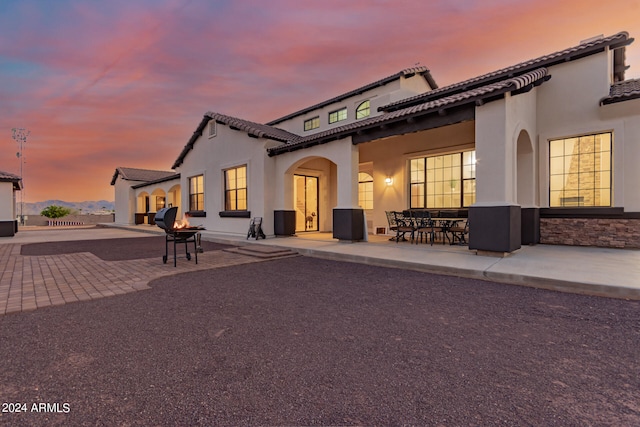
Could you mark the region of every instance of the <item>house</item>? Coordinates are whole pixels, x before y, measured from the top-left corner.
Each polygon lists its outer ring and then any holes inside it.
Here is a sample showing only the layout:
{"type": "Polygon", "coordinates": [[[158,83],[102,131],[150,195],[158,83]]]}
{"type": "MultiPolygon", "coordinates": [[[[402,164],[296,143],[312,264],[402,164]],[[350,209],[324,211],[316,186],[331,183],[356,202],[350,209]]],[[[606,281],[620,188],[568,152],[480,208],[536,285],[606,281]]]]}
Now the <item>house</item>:
{"type": "Polygon", "coordinates": [[[172,171],[162,171],[123,167],[117,167],[110,183],[115,187],[115,214],[114,223],[119,224],[152,224],[154,215],[157,210],[167,206],[180,206],[181,194],[179,183],[180,175],[172,171]]]}
{"type": "MultiPolygon", "coordinates": [[[[215,234],[245,235],[249,217],[263,217],[266,235],[287,235],[310,231],[331,231],[336,239],[362,241],[364,230],[384,232],[387,226],[386,211],[410,209],[455,209],[468,213],[470,225],[469,249],[507,254],[526,244],[546,243],[640,248],[640,170],[635,166],[640,160],[640,80],[625,80],[625,48],[634,41],[625,31],[611,36],[594,38],[569,48],[441,88],[424,66],[412,68],[264,124],[208,111],[171,167],[176,173],[171,179],[183,190],[178,198],[183,211],[215,234]]],[[[121,208],[132,220],[132,206],[149,211],[153,206],[141,206],[137,198],[155,188],[148,180],[143,187],[131,188],[128,199],[116,202],[116,219],[121,208]]]]}
{"type": "Polygon", "coordinates": [[[19,176],[6,172],[0,171],[0,237],[10,237],[15,235],[18,231],[18,225],[16,207],[16,192],[22,190],[22,181],[19,176]]]}

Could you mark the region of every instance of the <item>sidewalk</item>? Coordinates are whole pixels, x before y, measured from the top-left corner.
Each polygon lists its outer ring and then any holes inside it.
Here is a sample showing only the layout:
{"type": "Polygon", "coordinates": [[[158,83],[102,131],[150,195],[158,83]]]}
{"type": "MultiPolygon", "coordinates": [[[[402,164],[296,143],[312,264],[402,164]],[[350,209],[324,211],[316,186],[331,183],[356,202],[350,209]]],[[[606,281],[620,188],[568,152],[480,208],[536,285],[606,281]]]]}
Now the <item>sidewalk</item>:
{"type": "MultiPolygon", "coordinates": [[[[388,236],[370,236],[370,242],[347,243],[339,242],[331,237],[331,233],[301,233],[299,237],[281,237],[262,240],[248,240],[242,237],[223,236],[204,231],[202,235],[205,240],[236,245],[255,244],[276,246],[293,250],[303,255],[345,261],[482,279],[503,283],[527,286],[564,292],[619,298],[640,300],[640,250],[548,245],[525,246],[503,258],[477,255],[464,246],[434,245],[389,242],[388,236]]],[[[141,226],[131,226],[124,229],[163,234],[157,227],[141,226]]]]}

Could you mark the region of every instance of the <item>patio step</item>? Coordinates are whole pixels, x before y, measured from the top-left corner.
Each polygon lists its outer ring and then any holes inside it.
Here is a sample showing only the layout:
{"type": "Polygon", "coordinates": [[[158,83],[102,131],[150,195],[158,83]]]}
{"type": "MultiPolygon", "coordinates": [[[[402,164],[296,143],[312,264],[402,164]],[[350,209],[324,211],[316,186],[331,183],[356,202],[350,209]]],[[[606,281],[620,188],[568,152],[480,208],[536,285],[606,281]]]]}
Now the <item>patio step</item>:
{"type": "Polygon", "coordinates": [[[224,251],[233,253],[237,253],[264,259],[273,259],[297,256],[300,256],[299,253],[286,248],[258,245],[246,245],[225,249],[224,251]]]}

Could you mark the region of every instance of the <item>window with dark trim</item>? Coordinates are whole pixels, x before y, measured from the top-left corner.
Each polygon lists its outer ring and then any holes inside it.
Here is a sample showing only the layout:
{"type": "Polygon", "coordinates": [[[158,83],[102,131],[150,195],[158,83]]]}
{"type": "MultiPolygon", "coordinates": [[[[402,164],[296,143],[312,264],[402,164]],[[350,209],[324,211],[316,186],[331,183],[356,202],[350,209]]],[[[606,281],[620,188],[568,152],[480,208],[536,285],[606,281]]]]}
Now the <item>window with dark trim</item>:
{"type": "Polygon", "coordinates": [[[225,192],[225,211],[240,211],[247,210],[247,169],[246,165],[224,170],[225,192]]]}
{"type": "Polygon", "coordinates": [[[329,113],[329,118],[328,120],[329,124],[345,120],[347,119],[347,108],[345,107],[343,108],[329,113]]]}
{"type": "Polygon", "coordinates": [[[166,200],[164,196],[156,196],[156,212],[161,209],[165,208],[166,202],[166,200]]]}
{"type": "Polygon", "coordinates": [[[549,144],[549,195],[550,207],[611,207],[611,180],[612,166],[611,162],[612,140],[612,132],[607,132],[562,139],[550,140],[549,144]]]}
{"type": "Polygon", "coordinates": [[[198,175],[189,178],[189,211],[204,211],[204,175],[198,175]]]}
{"type": "Polygon", "coordinates": [[[309,131],[314,129],[319,128],[319,116],[312,118],[304,121],[304,131],[309,131]]]}
{"type": "Polygon", "coordinates": [[[411,159],[410,164],[410,176],[409,199],[411,208],[456,208],[467,207],[475,203],[475,151],[465,151],[465,152],[411,159]]]}
{"type": "Polygon", "coordinates": [[[359,189],[358,193],[359,199],[359,205],[362,209],[369,210],[373,209],[373,178],[370,173],[365,172],[361,172],[358,174],[359,182],[359,189]]]}
{"type": "Polygon", "coordinates": [[[356,119],[361,119],[369,116],[370,114],[370,102],[371,101],[367,100],[358,105],[356,109],[356,119]]]}

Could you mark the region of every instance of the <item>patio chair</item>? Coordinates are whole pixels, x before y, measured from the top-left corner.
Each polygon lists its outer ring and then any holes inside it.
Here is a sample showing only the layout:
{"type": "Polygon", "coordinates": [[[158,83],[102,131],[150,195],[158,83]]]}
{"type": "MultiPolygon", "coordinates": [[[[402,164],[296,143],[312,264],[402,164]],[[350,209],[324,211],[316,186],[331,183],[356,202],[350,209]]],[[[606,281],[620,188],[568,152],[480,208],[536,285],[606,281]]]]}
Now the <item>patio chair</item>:
{"type": "Polygon", "coordinates": [[[464,225],[458,224],[458,223],[449,229],[449,232],[451,232],[452,239],[451,241],[451,245],[457,244],[462,245],[467,245],[466,235],[470,234],[469,233],[469,221],[467,220],[464,225]]]}
{"type": "Polygon", "coordinates": [[[410,233],[410,238],[412,242],[414,238],[415,226],[414,226],[410,216],[406,217],[402,212],[397,212],[393,211],[394,216],[396,225],[396,235],[395,239],[396,243],[401,239],[405,242],[407,240],[405,236],[406,233],[410,233]]]}
{"type": "Polygon", "coordinates": [[[416,245],[418,242],[418,238],[422,243],[422,236],[426,234],[426,242],[431,241],[432,246],[435,240],[436,233],[443,233],[443,228],[437,225],[435,221],[431,217],[430,213],[427,211],[423,211],[416,214],[416,223],[416,245]]]}
{"type": "MultiPolygon", "coordinates": [[[[390,233],[393,232],[397,232],[397,224],[395,218],[394,212],[392,211],[385,211],[387,217],[389,228],[390,233]]],[[[393,237],[388,240],[393,240],[396,238],[394,237],[393,237]]]]}

